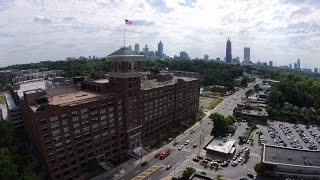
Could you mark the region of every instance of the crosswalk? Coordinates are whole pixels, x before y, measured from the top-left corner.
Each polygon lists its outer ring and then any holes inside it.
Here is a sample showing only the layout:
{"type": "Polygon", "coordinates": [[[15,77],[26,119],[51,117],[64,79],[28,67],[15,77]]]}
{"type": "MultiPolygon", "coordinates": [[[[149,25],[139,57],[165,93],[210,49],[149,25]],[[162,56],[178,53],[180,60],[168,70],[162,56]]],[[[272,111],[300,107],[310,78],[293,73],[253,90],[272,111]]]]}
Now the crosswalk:
{"type": "Polygon", "coordinates": [[[176,169],[175,167],[174,171],[173,171],[168,175],[171,176],[175,176],[173,175],[181,170],[182,172],[184,170],[186,166],[189,162],[190,159],[188,158],[180,164],[178,162],[176,165],[176,169]]]}

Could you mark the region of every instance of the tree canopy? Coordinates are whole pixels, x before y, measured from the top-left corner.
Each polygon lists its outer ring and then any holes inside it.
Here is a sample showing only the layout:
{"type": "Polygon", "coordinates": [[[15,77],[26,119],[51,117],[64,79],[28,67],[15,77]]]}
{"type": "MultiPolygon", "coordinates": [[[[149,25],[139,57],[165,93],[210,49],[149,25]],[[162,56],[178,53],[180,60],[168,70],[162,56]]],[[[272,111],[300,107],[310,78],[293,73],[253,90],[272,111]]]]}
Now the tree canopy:
{"type": "Polygon", "coordinates": [[[235,118],[233,116],[229,116],[226,118],[220,114],[218,113],[214,113],[209,116],[209,117],[213,122],[213,128],[211,134],[212,135],[215,137],[224,136],[229,132],[230,132],[230,126],[234,124],[235,122],[235,118]]]}

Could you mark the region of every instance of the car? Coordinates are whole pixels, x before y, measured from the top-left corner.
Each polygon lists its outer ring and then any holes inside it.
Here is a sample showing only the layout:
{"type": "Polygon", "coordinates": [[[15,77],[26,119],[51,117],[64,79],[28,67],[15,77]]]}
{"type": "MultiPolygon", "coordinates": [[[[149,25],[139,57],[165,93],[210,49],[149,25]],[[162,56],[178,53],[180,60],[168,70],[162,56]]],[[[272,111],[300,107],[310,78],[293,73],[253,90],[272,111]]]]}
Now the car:
{"type": "Polygon", "coordinates": [[[154,157],[157,158],[160,156],[160,152],[156,153],[154,157]]]}
{"type": "Polygon", "coordinates": [[[205,160],[210,161],[212,161],[212,159],[208,157],[205,157],[205,160]]]}
{"type": "Polygon", "coordinates": [[[241,178],[238,180],[249,180],[246,178],[241,178]]]}
{"type": "Polygon", "coordinates": [[[173,146],[176,146],[178,143],[176,140],[173,144],[173,146]]]}
{"type": "Polygon", "coordinates": [[[212,161],[211,163],[210,161],[210,165],[220,165],[216,162],[212,161]]]}
{"type": "Polygon", "coordinates": [[[209,121],[208,124],[211,124],[211,121],[209,121]]]}
{"type": "Polygon", "coordinates": [[[224,161],[221,165],[221,167],[226,167],[230,164],[229,163],[225,161],[225,163],[224,161]]]}
{"type": "Polygon", "coordinates": [[[194,132],[194,130],[192,130],[191,129],[190,134],[193,134],[194,132]]]}
{"type": "Polygon", "coordinates": [[[184,144],[184,145],[188,145],[190,142],[190,140],[186,140],[184,144]]]}
{"type": "Polygon", "coordinates": [[[231,163],[231,166],[237,166],[239,164],[235,161],[231,163]]]}
{"type": "Polygon", "coordinates": [[[235,161],[237,158],[237,156],[234,156],[232,160],[235,161]]]}
{"type": "Polygon", "coordinates": [[[172,141],[173,138],[169,138],[168,141],[172,141]]]}
{"type": "Polygon", "coordinates": [[[179,146],[178,150],[182,150],[183,146],[182,144],[181,146],[179,146]]]}
{"type": "Polygon", "coordinates": [[[248,173],[247,176],[251,178],[254,178],[254,175],[250,173],[248,173]]]}
{"type": "Polygon", "coordinates": [[[247,144],[250,144],[252,142],[249,140],[248,139],[247,144]]]}
{"type": "Polygon", "coordinates": [[[225,109],[225,107],[222,108],[225,109]]]}
{"type": "Polygon", "coordinates": [[[168,165],[167,167],[166,165],[166,170],[169,170],[172,166],[173,165],[168,165]]]}
{"type": "Polygon", "coordinates": [[[240,157],[238,161],[238,162],[242,162],[242,159],[244,158],[240,157]]]}
{"type": "Polygon", "coordinates": [[[218,159],[217,160],[213,160],[218,163],[222,163],[222,161],[218,159]]]}
{"type": "Polygon", "coordinates": [[[193,158],[194,163],[195,162],[199,162],[200,160],[197,158],[193,158]]]}
{"type": "Polygon", "coordinates": [[[141,167],[142,166],[148,165],[146,164],[149,162],[145,161],[141,163],[141,167]]]}
{"type": "Polygon", "coordinates": [[[199,155],[197,155],[198,160],[199,159],[203,159],[203,157],[199,155]]]}
{"type": "Polygon", "coordinates": [[[193,148],[197,147],[198,145],[197,144],[193,144],[193,148]]]}

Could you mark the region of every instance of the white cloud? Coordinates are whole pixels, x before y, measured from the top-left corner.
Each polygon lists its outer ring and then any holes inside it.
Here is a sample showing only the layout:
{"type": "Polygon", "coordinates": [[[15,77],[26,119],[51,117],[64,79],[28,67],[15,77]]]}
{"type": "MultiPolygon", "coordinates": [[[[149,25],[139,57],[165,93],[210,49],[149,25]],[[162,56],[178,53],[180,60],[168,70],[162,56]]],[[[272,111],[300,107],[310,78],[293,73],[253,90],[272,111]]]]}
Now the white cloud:
{"type": "Polygon", "coordinates": [[[251,46],[251,56],[253,61],[264,61],[275,60],[278,65],[292,63],[299,57],[304,64],[311,66],[320,66],[318,60],[320,56],[320,12],[316,9],[320,8],[320,2],[311,0],[300,1],[272,0],[268,1],[258,0],[224,0],[219,1],[199,0],[128,0],[124,1],[116,0],[70,0],[66,1],[56,0],[6,0],[0,2],[0,66],[11,64],[30,62],[36,62],[40,60],[52,60],[63,59],[68,56],[87,56],[92,55],[105,56],[121,47],[123,43],[124,19],[132,20],[134,24],[126,29],[127,45],[140,44],[140,49],[147,43],[151,50],[156,50],[157,44],[160,40],[164,43],[164,50],[166,54],[172,56],[186,50],[193,58],[198,57],[202,58],[204,54],[208,54],[211,58],[219,57],[223,59],[225,55],[225,43],[229,36],[232,42],[233,56],[243,58],[243,46],[251,46]]]}

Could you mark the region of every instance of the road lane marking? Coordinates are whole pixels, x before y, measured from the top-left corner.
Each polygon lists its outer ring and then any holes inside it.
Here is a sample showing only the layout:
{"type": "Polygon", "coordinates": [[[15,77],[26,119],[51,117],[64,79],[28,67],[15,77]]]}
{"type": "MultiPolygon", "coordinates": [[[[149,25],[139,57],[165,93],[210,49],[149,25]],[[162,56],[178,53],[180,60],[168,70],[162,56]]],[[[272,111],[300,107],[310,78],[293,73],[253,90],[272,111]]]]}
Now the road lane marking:
{"type": "Polygon", "coordinates": [[[145,178],[155,171],[161,167],[163,167],[163,165],[158,163],[157,163],[153,165],[143,172],[136,176],[137,177],[132,178],[132,180],[141,180],[145,178]]]}

